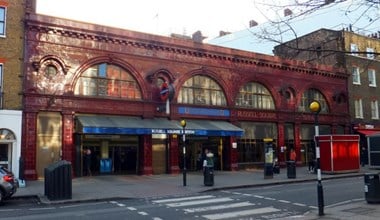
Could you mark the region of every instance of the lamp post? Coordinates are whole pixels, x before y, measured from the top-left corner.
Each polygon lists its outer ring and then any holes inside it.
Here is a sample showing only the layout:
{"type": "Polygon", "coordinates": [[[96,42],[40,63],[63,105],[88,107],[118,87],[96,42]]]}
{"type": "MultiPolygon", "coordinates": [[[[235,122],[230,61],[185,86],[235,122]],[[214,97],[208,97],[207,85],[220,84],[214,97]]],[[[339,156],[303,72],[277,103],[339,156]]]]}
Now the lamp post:
{"type": "Polygon", "coordinates": [[[182,134],[183,140],[183,186],[186,186],[186,148],[185,141],[186,141],[185,132],[186,122],[183,118],[180,123],[183,129],[182,131],[183,135],[182,134]]]}
{"type": "Polygon", "coordinates": [[[309,108],[314,114],[315,120],[315,135],[314,137],[316,154],[317,182],[318,180],[317,186],[318,206],[318,212],[319,216],[323,216],[324,214],[324,203],[323,192],[323,188],[321,180],[320,158],[320,151],[318,138],[319,134],[319,127],[318,116],[321,110],[321,106],[319,102],[318,101],[314,101],[310,103],[309,108]]]}

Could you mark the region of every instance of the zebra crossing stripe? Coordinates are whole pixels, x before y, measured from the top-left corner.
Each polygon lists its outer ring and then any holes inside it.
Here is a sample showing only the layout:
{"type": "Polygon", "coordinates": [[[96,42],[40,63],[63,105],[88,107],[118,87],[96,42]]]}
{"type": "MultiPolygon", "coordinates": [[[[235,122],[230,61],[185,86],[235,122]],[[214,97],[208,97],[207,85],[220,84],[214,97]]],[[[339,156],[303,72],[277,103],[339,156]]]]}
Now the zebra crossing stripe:
{"type": "Polygon", "coordinates": [[[166,204],[167,206],[172,207],[177,207],[188,206],[195,205],[208,204],[213,203],[224,202],[233,201],[233,199],[227,197],[225,198],[220,198],[210,199],[200,200],[190,201],[175,203],[170,203],[166,204]]]}
{"type": "Polygon", "coordinates": [[[201,212],[208,211],[212,211],[224,209],[233,208],[245,207],[250,206],[254,206],[255,204],[248,202],[241,202],[239,203],[226,204],[222,205],[210,206],[197,208],[193,208],[183,209],[185,212],[190,213],[201,212]]]}
{"type": "Polygon", "coordinates": [[[216,197],[211,195],[208,195],[204,196],[199,196],[185,197],[169,199],[155,200],[151,201],[154,203],[162,203],[177,202],[190,200],[201,199],[214,198],[216,197]]]}
{"type": "Polygon", "coordinates": [[[257,214],[261,214],[275,212],[281,211],[282,210],[271,207],[263,207],[265,208],[260,208],[248,210],[239,211],[222,213],[221,213],[206,215],[201,216],[207,219],[212,220],[227,219],[240,217],[257,214]]]}

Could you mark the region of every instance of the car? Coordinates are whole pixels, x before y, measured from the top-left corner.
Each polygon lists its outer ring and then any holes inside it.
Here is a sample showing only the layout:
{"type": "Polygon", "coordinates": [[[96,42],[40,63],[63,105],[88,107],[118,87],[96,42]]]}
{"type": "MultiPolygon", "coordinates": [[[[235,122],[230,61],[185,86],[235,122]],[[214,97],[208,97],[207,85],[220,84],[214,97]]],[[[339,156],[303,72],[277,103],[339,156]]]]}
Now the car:
{"type": "Polygon", "coordinates": [[[0,204],[1,204],[5,201],[3,200],[9,199],[12,195],[16,193],[18,186],[18,182],[13,173],[6,168],[2,166],[0,166],[0,204]]]}

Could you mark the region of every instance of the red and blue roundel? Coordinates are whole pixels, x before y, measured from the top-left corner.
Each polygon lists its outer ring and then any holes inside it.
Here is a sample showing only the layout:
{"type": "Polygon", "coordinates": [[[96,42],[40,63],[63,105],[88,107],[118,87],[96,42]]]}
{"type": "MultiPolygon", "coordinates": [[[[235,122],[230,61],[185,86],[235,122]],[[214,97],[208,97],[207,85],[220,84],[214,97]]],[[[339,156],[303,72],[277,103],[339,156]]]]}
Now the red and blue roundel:
{"type": "Polygon", "coordinates": [[[162,101],[166,101],[168,99],[169,95],[169,87],[167,83],[165,82],[164,82],[161,87],[160,96],[160,97],[162,101]]]}

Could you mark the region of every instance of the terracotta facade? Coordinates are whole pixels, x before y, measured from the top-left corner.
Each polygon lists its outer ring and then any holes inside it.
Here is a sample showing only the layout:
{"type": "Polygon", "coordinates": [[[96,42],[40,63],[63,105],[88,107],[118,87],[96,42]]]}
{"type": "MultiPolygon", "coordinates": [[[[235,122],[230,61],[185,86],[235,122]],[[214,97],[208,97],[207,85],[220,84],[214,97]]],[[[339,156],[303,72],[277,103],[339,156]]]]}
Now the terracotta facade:
{"type": "MultiPolygon", "coordinates": [[[[80,175],[81,159],[80,154],[84,139],[97,138],[98,149],[110,149],[104,136],[92,136],[78,132],[77,115],[101,115],[142,118],[143,120],[156,119],[166,119],[180,123],[180,119],[228,122],[238,127],[242,123],[260,123],[274,125],[276,131],[274,137],[276,149],[286,145],[284,126],[293,125],[294,148],[301,155],[300,131],[303,124],[314,125],[314,115],[308,111],[298,111],[303,92],[311,88],[321,91],[330,111],[319,116],[319,122],[330,128],[332,132],[348,133],[349,123],[348,102],[336,102],[333,97],[337,90],[346,93],[347,75],[340,69],[322,65],[312,65],[302,62],[281,59],[277,57],[224,48],[181,39],[153,35],[40,15],[29,14],[26,20],[26,50],[25,57],[23,142],[22,151],[26,161],[25,175],[29,180],[41,177],[41,169],[39,160],[44,159],[44,146],[48,147],[50,142],[60,150],[49,153],[52,160],[46,161],[45,165],[55,160],[64,159],[72,162],[75,175],[80,175]],[[127,99],[107,97],[92,97],[75,95],[75,86],[84,71],[100,63],[115,65],[130,72],[141,90],[141,99],[127,99]],[[206,76],[218,83],[226,98],[226,105],[192,105],[178,102],[179,91],[188,79],[198,75],[206,76]],[[236,105],[236,100],[242,86],[252,81],[265,86],[273,99],[274,109],[259,109],[243,108],[236,105]],[[174,89],[174,96],[170,104],[170,112],[159,111],[166,103],[159,98],[161,89],[157,84],[159,80],[167,81],[174,89]],[[58,119],[56,132],[45,130],[41,122],[45,117],[58,119]],[[48,67],[54,67],[57,71],[53,76],[48,74],[48,67]],[[41,150],[36,146],[39,142],[41,150]],[[285,94],[292,94],[290,98],[285,94]]],[[[155,152],[152,145],[167,146],[165,159],[166,173],[179,173],[181,168],[181,134],[167,134],[166,140],[157,140],[147,133],[136,137],[123,136],[127,142],[136,143],[137,149],[131,149],[137,151],[137,174],[154,174],[156,167],[153,160],[155,152]]],[[[214,139],[213,143],[220,151],[220,170],[236,170],[240,168],[238,154],[240,137],[226,135],[214,139]]],[[[200,143],[204,139],[193,137],[190,141],[200,143]]],[[[286,155],[279,155],[279,160],[286,161],[286,155]]],[[[98,154],[108,154],[107,150],[98,154]]],[[[108,135],[110,140],[116,136],[108,135]]]]}

